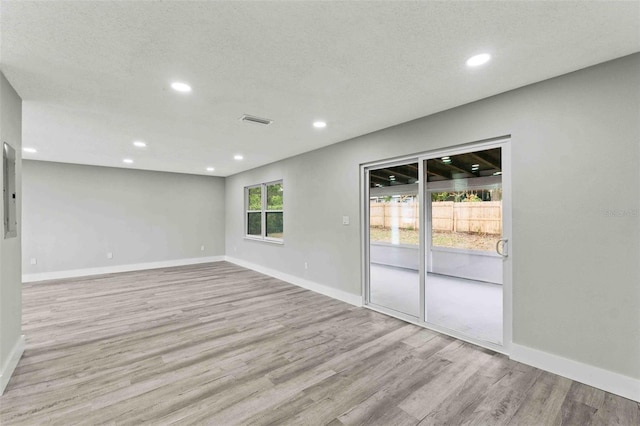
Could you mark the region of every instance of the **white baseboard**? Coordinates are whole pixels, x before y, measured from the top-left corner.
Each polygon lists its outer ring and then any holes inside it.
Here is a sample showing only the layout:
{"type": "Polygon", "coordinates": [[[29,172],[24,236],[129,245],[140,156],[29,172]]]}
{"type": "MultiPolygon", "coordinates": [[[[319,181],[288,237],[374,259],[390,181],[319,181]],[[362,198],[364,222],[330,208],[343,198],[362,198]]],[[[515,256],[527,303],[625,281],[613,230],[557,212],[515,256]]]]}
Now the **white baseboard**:
{"type": "Polygon", "coordinates": [[[11,351],[7,360],[2,367],[0,371],[0,395],[3,394],[18,363],[24,352],[25,348],[25,338],[22,334],[18,339],[11,351]]]}
{"type": "Polygon", "coordinates": [[[78,277],[116,273],[179,266],[222,261],[225,260],[225,256],[211,256],[207,257],[181,259],[134,264],[118,265],[103,267],[49,272],[29,274],[23,274],[22,279],[23,283],[30,282],[78,277]]]}
{"type": "Polygon", "coordinates": [[[311,281],[256,264],[228,256],[224,259],[229,262],[281,280],[295,285],[330,297],[360,307],[362,306],[362,297],[348,292],[311,281]]]}
{"type": "Polygon", "coordinates": [[[513,343],[511,347],[510,359],[574,380],[635,401],[640,402],[640,380],[607,370],[562,357],[525,346],[513,343]]]}

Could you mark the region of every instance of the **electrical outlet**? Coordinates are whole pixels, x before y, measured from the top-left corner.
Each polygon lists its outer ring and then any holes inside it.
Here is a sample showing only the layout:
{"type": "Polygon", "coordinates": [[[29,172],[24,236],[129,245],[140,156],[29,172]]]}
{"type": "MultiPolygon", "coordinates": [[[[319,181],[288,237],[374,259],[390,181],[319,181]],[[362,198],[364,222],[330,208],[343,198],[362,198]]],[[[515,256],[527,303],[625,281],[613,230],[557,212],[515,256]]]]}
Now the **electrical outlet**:
{"type": "Polygon", "coordinates": [[[345,225],[349,225],[350,223],[350,217],[348,216],[343,216],[342,220],[342,224],[345,225]]]}
{"type": "Polygon", "coordinates": [[[108,259],[112,259],[113,257],[113,253],[111,252],[107,252],[107,257],[108,259]]]}
{"type": "Polygon", "coordinates": [[[201,251],[205,251],[205,245],[201,245],[200,249],[201,251]]]}
{"type": "Polygon", "coordinates": [[[30,260],[30,264],[33,265],[37,265],[37,258],[31,258],[30,260]]]}

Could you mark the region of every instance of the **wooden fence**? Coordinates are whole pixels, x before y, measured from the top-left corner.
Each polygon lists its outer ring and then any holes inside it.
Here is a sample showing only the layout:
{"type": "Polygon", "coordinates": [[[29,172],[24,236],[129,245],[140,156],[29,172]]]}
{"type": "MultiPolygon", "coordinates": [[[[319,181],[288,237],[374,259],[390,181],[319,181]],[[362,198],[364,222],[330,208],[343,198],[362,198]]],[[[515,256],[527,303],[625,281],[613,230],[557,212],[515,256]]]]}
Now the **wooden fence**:
{"type": "MultiPolygon", "coordinates": [[[[502,201],[476,202],[458,202],[444,201],[432,203],[432,213],[433,231],[467,232],[502,235],[502,201]]],[[[387,228],[396,227],[403,229],[419,229],[419,212],[417,203],[370,203],[370,226],[387,228]]]]}

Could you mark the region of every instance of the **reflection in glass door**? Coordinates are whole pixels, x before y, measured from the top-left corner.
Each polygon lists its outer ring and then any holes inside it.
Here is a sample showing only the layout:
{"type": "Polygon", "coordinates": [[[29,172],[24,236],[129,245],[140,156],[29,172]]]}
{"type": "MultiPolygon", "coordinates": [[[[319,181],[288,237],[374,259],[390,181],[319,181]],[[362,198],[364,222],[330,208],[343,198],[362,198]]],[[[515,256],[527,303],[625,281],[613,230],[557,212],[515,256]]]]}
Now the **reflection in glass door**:
{"type": "Polygon", "coordinates": [[[483,341],[499,344],[503,343],[503,262],[506,256],[507,244],[502,235],[503,227],[502,194],[502,162],[501,147],[429,159],[425,161],[426,238],[425,321],[483,341]]]}
{"type": "Polygon", "coordinates": [[[368,217],[369,221],[368,232],[369,273],[368,304],[373,305],[418,318],[421,310],[420,271],[421,260],[420,243],[420,213],[418,197],[419,192],[418,185],[419,168],[418,161],[406,164],[389,166],[383,166],[368,170],[368,217]]]}

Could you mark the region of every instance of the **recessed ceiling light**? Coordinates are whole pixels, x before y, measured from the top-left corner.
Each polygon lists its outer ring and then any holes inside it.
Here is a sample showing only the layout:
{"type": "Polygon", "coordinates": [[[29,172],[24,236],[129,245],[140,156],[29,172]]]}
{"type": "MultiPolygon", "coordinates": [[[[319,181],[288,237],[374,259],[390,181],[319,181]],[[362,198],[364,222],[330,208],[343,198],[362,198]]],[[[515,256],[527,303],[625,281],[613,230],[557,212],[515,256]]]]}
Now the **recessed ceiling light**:
{"type": "Polygon", "coordinates": [[[244,157],[241,155],[235,155],[234,158],[236,160],[242,160],[244,157]]]}
{"type": "Polygon", "coordinates": [[[126,158],[122,160],[124,161],[123,162],[128,164],[132,164],[134,161],[132,159],[126,158]]]}
{"type": "Polygon", "coordinates": [[[187,93],[187,92],[191,92],[192,89],[190,85],[183,82],[174,82],[170,85],[175,91],[187,93]]]}
{"type": "Polygon", "coordinates": [[[482,65],[486,63],[491,59],[491,55],[484,53],[473,56],[466,61],[466,65],[472,67],[482,65]]]}
{"type": "Polygon", "coordinates": [[[314,127],[317,128],[325,128],[327,125],[327,123],[323,121],[315,121],[313,124],[314,127]]]}
{"type": "Polygon", "coordinates": [[[137,147],[142,148],[146,147],[148,145],[145,142],[141,141],[135,141],[134,140],[133,145],[137,147]]]}
{"type": "Polygon", "coordinates": [[[479,168],[479,164],[473,164],[472,167],[477,168],[479,168]]]}
{"type": "Polygon", "coordinates": [[[37,150],[34,148],[26,147],[22,149],[24,150],[23,151],[27,153],[37,153],[37,150]]]}
{"type": "Polygon", "coordinates": [[[441,159],[443,160],[447,160],[451,158],[448,156],[443,157],[441,159]]]}
{"type": "Polygon", "coordinates": [[[493,175],[500,175],[503,173],[500,171],[493,173],[493,175]]]}
{"type": "Polygon", "coordinates": [[[206,171],[211,172],[213,172],[215,170],[214,167],[208,167],[207,166],[206,171]]]}

